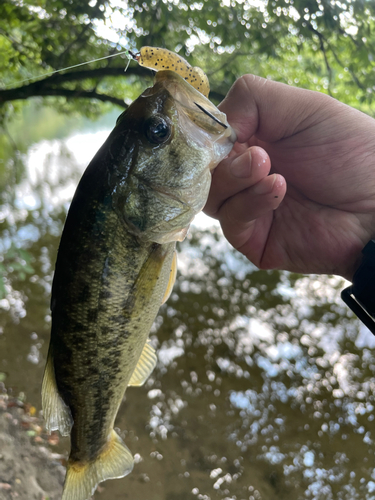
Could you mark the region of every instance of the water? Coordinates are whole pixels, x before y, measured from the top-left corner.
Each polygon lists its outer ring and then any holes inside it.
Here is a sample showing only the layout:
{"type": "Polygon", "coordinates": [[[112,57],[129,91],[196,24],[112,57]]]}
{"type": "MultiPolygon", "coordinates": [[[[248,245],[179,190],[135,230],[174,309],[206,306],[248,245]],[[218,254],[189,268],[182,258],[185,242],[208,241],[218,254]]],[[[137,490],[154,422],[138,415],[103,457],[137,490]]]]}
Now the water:
{"type": "MultiPolygon", "coordinates": [[[[158,353],[158,365],[144,387],[128,389],[116,422],[119,432],[134,455],[136,463],[133,473],[125,479],[104,482],[93,498],[102,500],[133,499],[157,500],[188,499],[263,500],[342,499],[375,499],[374,347],[375,339],[350,313],[338,297],[344,281],[334,277],[309,277],[283,272],[261,272],[231,249],[216,227],[203,218],[179,247],[179,274],[172,296],[161,309],[151,333],[151,340],[158,353]]],[[[43,142],[29,152],[28,165],[15,188],[5,193],[0,212],[0,234],[1,264],[5,278],[0,308],[0,371],[7,387],[15,394],[25,393],[27,400],[40,410],[40,385],[48,347],[50,326],[49,300],[54,261],[68,203],[84,166],[107,134],[91,135],[81,136],[65,142],[43,142]]],[[[69,443],[62,439],[58,449],[66,453],[69,443]]]]}

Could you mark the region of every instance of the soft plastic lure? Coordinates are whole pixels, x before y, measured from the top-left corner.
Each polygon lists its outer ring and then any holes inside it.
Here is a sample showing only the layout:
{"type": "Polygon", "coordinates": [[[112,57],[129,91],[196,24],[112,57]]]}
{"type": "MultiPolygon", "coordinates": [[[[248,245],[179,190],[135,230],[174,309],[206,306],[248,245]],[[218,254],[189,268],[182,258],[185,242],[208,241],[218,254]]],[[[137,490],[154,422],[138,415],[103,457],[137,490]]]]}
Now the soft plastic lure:
{"type": "Polygon", "coordinates": [[[133,57],[140,65],[156,71],[165,70],[170,70],[175,72],[185,79],[189,83],[207,98],[210,90],[208,79],[203,70],[198,67],[193,67],[183,58],[177,54],[164,48],[158,48],[146,46],[141,48],[137,54],[133,54],[130,52],[133,57]]]}

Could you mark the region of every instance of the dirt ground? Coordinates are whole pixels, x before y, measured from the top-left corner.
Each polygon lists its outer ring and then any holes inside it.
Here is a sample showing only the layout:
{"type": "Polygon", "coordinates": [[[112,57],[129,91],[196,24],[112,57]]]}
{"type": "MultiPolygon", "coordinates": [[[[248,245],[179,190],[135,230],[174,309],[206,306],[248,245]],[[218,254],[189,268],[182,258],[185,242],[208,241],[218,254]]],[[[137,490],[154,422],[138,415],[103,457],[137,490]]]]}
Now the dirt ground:
{"type": "Polygon", "coordinates": [[[54,435],[49,436],[44,432],[42,420],[35,413],[35,409],[19,400],[0,393],[0,500],[57,500],[61,499],[62,486],[65,473],[62,456],[51,451],[51,447],[58,438],[54,435]]]}

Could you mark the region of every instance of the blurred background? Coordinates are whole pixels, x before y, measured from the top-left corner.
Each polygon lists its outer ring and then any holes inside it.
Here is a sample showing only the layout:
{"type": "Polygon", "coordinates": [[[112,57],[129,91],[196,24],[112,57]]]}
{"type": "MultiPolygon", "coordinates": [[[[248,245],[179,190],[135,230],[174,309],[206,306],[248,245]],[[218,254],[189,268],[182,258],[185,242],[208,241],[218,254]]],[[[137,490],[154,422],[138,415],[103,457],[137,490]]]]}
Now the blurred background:
{"type": "MultiPolygon", "coordinates": [[[[4,0],[0,6],[0,490],[0,499],[60,499],[62,469],[69,447],[69,440],[46,436],[40,416],[40,391],[50,332],[50,291],[57,249],[67,209],[84,168],[106,138],[122,110],[152,82],[152,72],[131,62],[125,73],[127,58],[121,55],[45,77],[51,71],[147,45],[165,47],[180,54],[209,74],[212,101],[219,102],[239,75],[250,72],[266,78],[327,93],[371,115],[374,108],[375,2],[371,0],[207,1],[187,3],[177,0],[132,1],[4,0]],[[48,467],[58,483],[50,483],[45,475],[48,467]],[[27,463],[35,466],[26,475],[27,463]]],[[[276,271],[259,271],[228,245],[214,221],[200,214],[185,241],[179,245],[178,278],[171,297],[161,309],[150,335],[158,354],[158,365],[143,388],[129,388],[115,424],[136,459],[134,472],[124,479],[104,482],[95,494],[94,499],[191,500],[297,500],[308,499],[373,500],[375,496],[374,350],[375,337],[355,318],[338,297],[345,281],[333,276],[306,276],[276,271]]]]}

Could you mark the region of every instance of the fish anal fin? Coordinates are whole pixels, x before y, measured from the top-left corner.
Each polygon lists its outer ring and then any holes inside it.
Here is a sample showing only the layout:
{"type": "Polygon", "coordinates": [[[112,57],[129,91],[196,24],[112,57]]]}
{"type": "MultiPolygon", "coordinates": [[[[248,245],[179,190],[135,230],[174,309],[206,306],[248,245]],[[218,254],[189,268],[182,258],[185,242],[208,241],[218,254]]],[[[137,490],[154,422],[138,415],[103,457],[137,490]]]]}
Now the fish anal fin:
{"type": "Polygon", "coordinates": [[[55,376],[52,354],[50,348],[48,355],[42,385],[42,401],[43,413],[46,424],[46,428],[49,433],[58,429],[63,436],[69,436],[73,422],[69,407],[64,402],[58,392],[55,376]]]}
{"type": "Polygon", "coordinates": [[[154,369],[157,362],[157,357],[155,351],[147,340],[144,347],[141,355],[139,359],[136,367],[130,379],[129,386],[139,386],[143,385],[154,369]]]}
{"type": "Polygon", "coordinates": [[[114,430],[112,430],[107,445],[98,457],[93,462],[79,463],[75,462],[69,459],[67,467],[67,471],[62,498],[62,500],[88,500],[94,492],[99,483],[108,479],[124,477],[132,471],[134,463],[133,456],[122,440],[114,430]]]}
{"type": "Polygon", "coordinates": [[[172,261],[170,274],[166,290],[162,300],[161,305],[165,303],[171,295],[174,284],[176,280],[177,270],[177,253],[175,250],[174,252],[172,261]]]}

